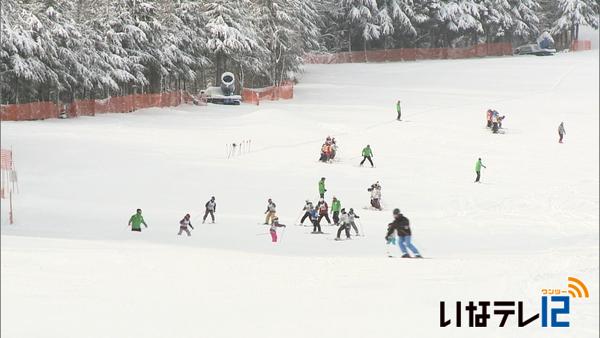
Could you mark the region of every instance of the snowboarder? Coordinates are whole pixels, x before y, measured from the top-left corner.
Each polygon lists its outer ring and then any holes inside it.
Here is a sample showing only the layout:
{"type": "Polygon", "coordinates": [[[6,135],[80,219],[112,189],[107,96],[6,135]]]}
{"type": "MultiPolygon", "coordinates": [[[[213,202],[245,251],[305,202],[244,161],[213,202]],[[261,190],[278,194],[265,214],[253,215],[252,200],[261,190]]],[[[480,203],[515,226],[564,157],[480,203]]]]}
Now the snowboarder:
{"type": "Polygon", "coordinates": [[[147,228],[148,228],[147,224],[146,224],[142,215],[142,211],[141,209],[137,209],[135,214],[131,216],[127,226],[131,226],[131,231],[141,232],[141,224],[142,224],[147,228]]]}
{"type": "Polygon", "coordinates": [[[398,242],[400,249],[402,253],[402,258],[410,258],[407,248],[415,255],[415,258],[422,258],[418,250],[411,242],[411,231],[409,221],[405,216],[401,214],[400,210],[397,208],[393,210],[394,221],[388,225],[388,229],[385,238],[386,242],[390,242],[390,237],[396,230],[398,237],[398,242]]]}
{"type": "Polygon", "coordinates": [[[276,212],[276,205],[269,197],[268,201],[268,205],[267,208],[265,212],[266,215],[265,222],[264,224],[267,225],[271,224],[272,220],[275,216],[276,212]]]}
{"type": "Polygon", "coordinates": [[[561,122],[558,128],[559,139],[559,143],[563,143],[563,138],[566,134],[564,126],[564,122],[561,122]]]}
{"type": "Polygon", "coordinates": [[[358,236],[360,235],[357,227],[354,220],[357,218],[360,218],[360,216],[356,215],[354,212],[353,208],[350,208],[348,214],[348,222],[355,232],[356,236],[358,236]]]}
{"type": "Polygon", "coordinates": [[[192,229],[194,229],[191,223],[190,218],[191,217],[190,214],[186,214],[182,220],[180,222],[180,228],[178,234],[179,235],[183,234],[182,233],[182,232],[186,232],[188,236],[191,236],[191,232],[189,231],[188,226],[192,229]]]}
{"type": "Polygon", "coordinates": [[[318,183],[318,186],[320,198],[324,198],[324,195],[327,190],[325,187],[325,177],[322,177],[318,183]]]}
{"type": "Polygon", "coordinates": [[[362,166],[364,164],[365,160],[368,160],[371,165],[371,167],[375,167],[374,166],[372,159],[373,155],[372,150],[370,147],[370,145],[367,145],[362,151],[363,160],[360,162],[360,166],[362,166]]]}
{"type": "Polygon", "coordinates": [[[277,233],[276,231],[277,227],[286,227],[286,225],[282,224],[279,223],[279,220],[277,216],[275,216],[274,218],[273,216],[273,221],[270,227],[270,233],[272,240],[272,242],[277,242],[278,236],[277,238],[277,233]]]}
{"type": "Polygon", "coordinates": [[[318,202],[317,207],[319,214],[319,216],[317,221],[320,226],[320,221],[324,218],[326,219],[329,225],[331,225],[331,221],[329,218],[328,213],[329,207],[325,200],[324,199],[320,199],[319,204],[318,202]]]}
{"type": "Polygon", "coordinates": [[[310,219],[313,225],[313,234],[321,234],[323,233],[321,229],[321,227],[318,221],[318,213],[316,208],[314,208],[310,210],[310,219]]]}
{"type": "Polygon", "coordinates": [[[346,237],[347,239],[351,239],[350,232],[350,227],[348,214],[346,213],[345,208],[341,208],[341,216],[339,226],[335,240],[339,240],[342,238],[340,238],[342,231],[345,231],[346,237]]]}
{"type": "Polygon", "coordinates": [[[478,159],[475,166],[476,176],[476,180],[474,181],[480,183],[481,173],[481,167],[486,168],[486,166],[482,164],[482,162],[481,158],[478,158],[478,159]]]}
{"type": "Polygon", "coordinates": [[[339,221],[339,215],[341,207],[341,202],[334,196],[333,198],[331,207],[333,223],[337,225],[339,221]]]}
{"type": "Polygon", "coordinates": [[[314,207],[312,203],[308,200],[305,200],[306,203],[303,209],[301,209],[305,212],[301,219],[300,224],[301,226],[307,217],[310,221],[310,211],[315,208],[314,207]]]}
{"type": "Polygon", "coordinates": [[[397,116],[397,120],[400,121],[401,121],[401,102],[399,99],[396,104],[397,116]]]}
{"type": "Polygon", "coordinates": [[[211,223],[215,223],[215,218],[214,214],[216,211],[216,205],[215,198],[213,195],[210,200],[205,204],[205,214],[204,214],[202,223],[204,224],[208,215],[210,214],[212,221],[211,223]]]}
{"type": "Polygon", "coordinates": [[[367,190],[372,193],[371,194],[371,206],[378,210],[382,210],[380,201],[381,197],[381,187],[378,182],[374,184],[367,190]]]}

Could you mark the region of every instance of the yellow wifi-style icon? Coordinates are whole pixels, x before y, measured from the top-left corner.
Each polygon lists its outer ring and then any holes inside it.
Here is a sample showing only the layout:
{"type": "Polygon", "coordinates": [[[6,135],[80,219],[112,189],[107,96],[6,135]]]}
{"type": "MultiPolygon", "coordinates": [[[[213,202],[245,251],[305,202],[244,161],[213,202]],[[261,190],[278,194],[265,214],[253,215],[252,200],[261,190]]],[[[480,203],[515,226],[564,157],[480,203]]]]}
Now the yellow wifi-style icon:
{"type": "Polygon", "coordinates": [[[587,288],[585,284],[580,280],[576,278],[572,277],[568,277],[569,284],[568,285],[568,289],[569,287],[568,293],[574,298],[589,298],[589,293],[587,288]]]}

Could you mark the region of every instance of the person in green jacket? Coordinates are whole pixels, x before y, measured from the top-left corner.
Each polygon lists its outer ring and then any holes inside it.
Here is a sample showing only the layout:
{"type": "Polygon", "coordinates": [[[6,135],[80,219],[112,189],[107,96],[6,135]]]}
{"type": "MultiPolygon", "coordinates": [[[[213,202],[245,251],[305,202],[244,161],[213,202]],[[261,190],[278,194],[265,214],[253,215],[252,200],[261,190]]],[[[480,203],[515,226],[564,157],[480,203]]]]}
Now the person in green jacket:
{"type": "Polygon", "coordinates": [[[141,232],[141,223],[142,225],[143,223],[146,228],[148,227],[143,218],[141,209],[137,209],[135,214],[131,216],[129,221],[128,226],[131,226],[131,230],[134,231],[141,232]]]}
{"type": "Polygon", "coordinates": [[[401,102],[402,101],[398,100],[396,106],[398,116],[397,114],[397,120],[400,121],[401,121],[401,102]]]}
{"type": "Polygon", "coordinates": [[[334,196],[332,201],[331,208],[333,221],[335,225],[338,225],[339,221],[339,215],[341,208],[341,203],[339,199],[338,199],[334,196]]]}
{"type": "Polygon", "coordinates": [[[322,177],[318,183],[319,191],[320,198],[324,198],[324,195],[327,190],[325,187],[325,177],[322,177]]]}
{"type": "Polygon", "coordinates": [[[478,158],[478,159],[475,166],[476,176],[476,180],[474,181],[480,183],[481,173],[481,167],[486,168],[486,166],[482,164],[482,162],[481,158],[478,158]]]}
{"type": "Polygon", "coordinates": [[[370,145],[367,145],[362,151],[363,160],[360,162],[360,166],[362,166],[364,164],[365,160],[368,160],[373,168],[374,166],[372,159],[373,155],[372,150],[370,147],[370,145]]]}

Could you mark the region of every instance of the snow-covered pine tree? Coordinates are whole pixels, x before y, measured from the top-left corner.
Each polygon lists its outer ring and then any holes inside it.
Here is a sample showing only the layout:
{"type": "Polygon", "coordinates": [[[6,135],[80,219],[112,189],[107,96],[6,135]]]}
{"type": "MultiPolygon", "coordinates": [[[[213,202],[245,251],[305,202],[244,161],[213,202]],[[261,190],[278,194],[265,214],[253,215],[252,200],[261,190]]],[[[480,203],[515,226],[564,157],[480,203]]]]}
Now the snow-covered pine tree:
{"type": "Polygon", "coordinates": [[[552,33],[556,35],[564,34],[567,36],[568,44],[573,40],[577,40],[579,36],[579,29],[580,25],[590,26],[598,30],[599,22],[598,16],[599,6],[600,6],[597,0],[558,0],[558,18],[554,23],[552,29],[552,33]]]}
{"type": "Polygon", "coordinates": [[[378,5],[379,11],[377,21],[380,27],[382,37],[387,40],[384,46],[399,47],[403,47],[402,41],[404,36],[414,37],[418,34],[413,24],[417,19],[413,10],[413,0],[379,0],[378,5]],[[395,44],[389,37],[395,37],[395,40],[399,42],[395,44]]]}
{"type": "Polygon", "coordinates": [[[378,22],[378,12],[379,12],[376,0],[338,0],[337,4],[341,9],[341,19],[345,22],[346,35],[348,42],[348,50],[351,51],[353,39],[357,37],[363,42],[362,47],[363,51],[367,49],[367,44],[369,41],[379,39],[381,34],[378,22]]]}
{"type": "Polygon", "coordinates": [[[506,39],[507,33],[513,25],[513,19],[511,13],[511,6],[507,0],[483,0],[481,3],[481,10],[480,15],[482,24],[484,31],[484,42],[489,43],[498,42],[506,39]]]}
{"type": "Polygon", "coordinates": [[[512,42],[517,43],[529,42],[535,39],[539,33],[539,20],[537,13],[541,8],[541,7],[536,0],[508,0],[511,6],[511,10],[513,22],[510,32],[510,35],[512,42]]]}

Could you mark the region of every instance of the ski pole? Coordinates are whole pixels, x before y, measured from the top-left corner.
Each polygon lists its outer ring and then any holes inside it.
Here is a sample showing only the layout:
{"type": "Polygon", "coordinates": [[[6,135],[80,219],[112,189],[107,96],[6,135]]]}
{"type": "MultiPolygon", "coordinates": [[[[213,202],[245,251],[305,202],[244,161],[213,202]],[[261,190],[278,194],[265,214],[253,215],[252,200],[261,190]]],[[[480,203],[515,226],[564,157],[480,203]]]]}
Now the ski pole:
{"type": "Polygon", "coordinates": [[[283,227],[279,241],[280,244],[283,240],[286,228],[287,227],[283,227]]]}
{"type": "Polygon", "coordinates": [[[364,237],[365,235],[364,229],[361,222],[357,219],[356,218],[356,222],[359,224],[357,224],[360,230],[361,235],[364,237]]]}

